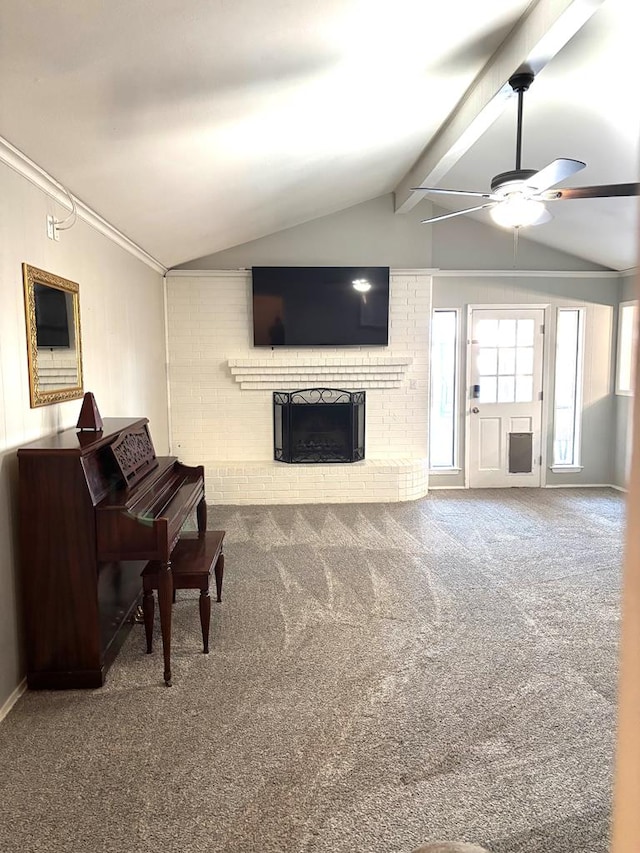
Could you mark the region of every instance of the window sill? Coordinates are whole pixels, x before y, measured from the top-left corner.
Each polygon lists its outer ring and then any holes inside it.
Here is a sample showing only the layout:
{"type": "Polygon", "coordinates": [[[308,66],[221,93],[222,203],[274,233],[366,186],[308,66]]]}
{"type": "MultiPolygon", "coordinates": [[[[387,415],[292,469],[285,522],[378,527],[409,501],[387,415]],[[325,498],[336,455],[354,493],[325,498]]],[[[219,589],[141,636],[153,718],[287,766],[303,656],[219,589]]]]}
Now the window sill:
{"type": "Polygon", "coordinates": [[[582,471],[584,466],[568,465],[552,465],[549,469],[555,473],[578,473],[582,471]]]}
{"type": "Polygon", "coordinates": [[[438,468],[429,468],[429,474],[432,475],[444,474],[447,475],[452,475],[460,473],[462,469],[458,467],[442,467],[438,468]]]}

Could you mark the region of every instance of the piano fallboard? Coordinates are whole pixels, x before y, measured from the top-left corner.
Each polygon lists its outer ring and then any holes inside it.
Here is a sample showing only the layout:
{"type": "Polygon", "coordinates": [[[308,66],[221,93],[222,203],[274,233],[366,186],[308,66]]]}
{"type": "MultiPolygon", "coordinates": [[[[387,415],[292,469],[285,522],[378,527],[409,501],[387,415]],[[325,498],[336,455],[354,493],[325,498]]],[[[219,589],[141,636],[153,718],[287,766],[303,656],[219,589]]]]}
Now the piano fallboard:
{"type": "Polygon", "coordinates": [[[160,457],[156,468],[148,474],[132,489],[122,488],[108,495],[96,507],[97,552],[99,560],[106,561],[117,559],[138,559],[167,561],[179,537],[180,530],[189,516],[204,497],[204,472],[202,466],[186,466],[172,457],[160,457]]]}

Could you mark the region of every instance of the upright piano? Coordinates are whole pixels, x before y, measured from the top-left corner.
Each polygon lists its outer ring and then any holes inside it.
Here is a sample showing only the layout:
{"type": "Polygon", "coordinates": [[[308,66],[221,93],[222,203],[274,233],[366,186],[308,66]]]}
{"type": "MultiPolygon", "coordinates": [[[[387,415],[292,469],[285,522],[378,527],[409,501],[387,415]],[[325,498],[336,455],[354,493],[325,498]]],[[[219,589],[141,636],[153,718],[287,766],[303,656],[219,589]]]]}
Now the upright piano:
{"type": "Polygon", "coordinates": [[[141,592],[141,572],[150,559],[161,562],[158,595],[164,654],[164,679],[171,684],[170,658],[172,593],[171,556],[185,522],[195,509],[199,532],[207,529],[203,466],[182,465],[175,457],[156,457],[146,418],[132,419],[105,419],[100,432],[84,432],[71,428],[18,449],[21,574],[27,661],[27,679],[30,689],[99,687],[133,623],[141,592]]]}

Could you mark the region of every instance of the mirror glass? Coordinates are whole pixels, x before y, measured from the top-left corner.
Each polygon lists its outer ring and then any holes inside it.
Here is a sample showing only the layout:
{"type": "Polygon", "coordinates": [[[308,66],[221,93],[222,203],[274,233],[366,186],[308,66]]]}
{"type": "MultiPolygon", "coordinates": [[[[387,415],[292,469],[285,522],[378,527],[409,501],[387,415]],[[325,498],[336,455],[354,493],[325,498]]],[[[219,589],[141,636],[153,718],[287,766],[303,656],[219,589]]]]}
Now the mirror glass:
{"type": "Polygon", "coordinates": [[[76,283],[24,263],[23,270],[31,408],[81,398],[83,394],[79,301],[79,287],[76,283]]]}

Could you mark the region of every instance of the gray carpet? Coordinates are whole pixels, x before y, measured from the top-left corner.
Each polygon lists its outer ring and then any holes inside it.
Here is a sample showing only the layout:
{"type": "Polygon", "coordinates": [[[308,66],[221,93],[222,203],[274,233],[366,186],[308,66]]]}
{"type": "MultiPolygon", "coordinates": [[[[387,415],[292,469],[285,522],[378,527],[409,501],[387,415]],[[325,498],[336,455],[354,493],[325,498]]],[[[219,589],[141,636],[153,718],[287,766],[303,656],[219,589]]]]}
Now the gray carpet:
{"type": "Polygon", "coordinates": [[[164,688],[159,637],[153,657],[145,656],[142,625],[134,628],[101,691],[27,692],[0,727],[0,848],[9,852],[82,853],[134,851],[176,853],[407,853],[422,842],[448,839],[482,844],[495,853],[605,853],[608,847],[614,740],[617,646],[624,501],[620,494],[606,490],[440,492],[409,504],[210,508],[210,527],[227,529],[224,602],[213,606],[211,655],[201,655],[196,594],[181,592],[174,611],[174,687],[164,688]]]}

